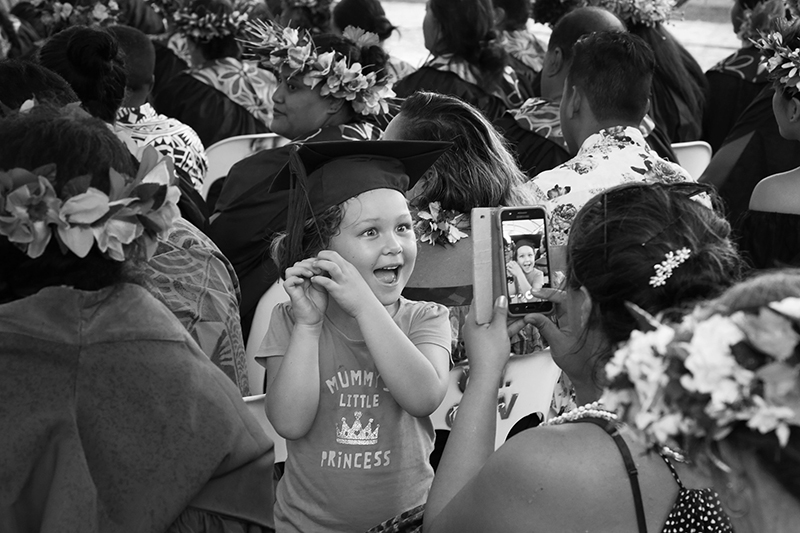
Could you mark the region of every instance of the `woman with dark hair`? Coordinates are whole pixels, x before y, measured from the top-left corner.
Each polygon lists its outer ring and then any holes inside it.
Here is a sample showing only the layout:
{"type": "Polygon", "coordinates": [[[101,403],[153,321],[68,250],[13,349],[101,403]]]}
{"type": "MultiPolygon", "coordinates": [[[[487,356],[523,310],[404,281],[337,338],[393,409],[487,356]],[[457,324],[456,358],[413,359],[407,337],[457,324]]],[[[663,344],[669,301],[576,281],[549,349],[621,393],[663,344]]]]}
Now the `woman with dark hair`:
{"type": "Polygon", "coordinates": [[[240,279],[242,290],[241,315],[246,338],[258,300],[278,278],[279,272],[265,252],[274,233],[284,229],[285,220],[279,216],[286,199],[285,193],[271,190],[273,178],[289,160],[290,153],[299,142],[341,140],[378,140],[383,132],[369,121],[385,114],[388,108],[386,98],[393,96],[385,69],[386,55],[379,45],[377,36],[352,29],[341,36],[326,34],[315,36],[269,23],[252,23],[247,45],[253,53],[261,56],[264,64],[275,70],[279,85],[273,96],[275,113],[270,128],[276,133],[293,141],[288,145],[259,152],[235,164],[225,179],[208,233],[233,264],[240,279]],[[345,71],[352,77],[347,84],[340,73],[345,71]]]}
{"type": "Polygon", "coordinates": [[[649,325],[644,332],[634,332],[629,342],[621,347],[605,368],[610,384],[605,396],[609,403],[620,407],[623,419],[645,445],[655,450],[665,447],[679,451],[708,476],[737,532],[762,532],[788,533],[796,531],[800,515],[800,402],[798,398],[798,329],[800,318],[800,270],[785,270],[765,273],[732,287],[717,299],[697,307],[685,320],[674,323],[660,323],[651,317],[643,317],[649,325]],[[652,369],[659,374],[659,380],[650,379],[652,369]]]}
{"type": "MultiPolygon", "coordinates": [[[[333,20],[334,30],[340,34],[349,26],[359,28],[377,35],[382,45],[398,28],[389,21],[379,0],[340,0],[333,9],[333,20]]],[[[398,58],[389,56],[386,66],[389,74],[395,82],[410,74],[415,70],[412,65],[398,58]]]]}
{"type": "Polygon", "coordinates": [[[690,196],[709,189],[690,185],[634,184],[616,187],[598,195],[580,210],[570,235],[567,285],[560,298],[566,309],[563,332],[545,315],[527,315],[523,321],[535,324],[550,343],[553,359],[572,380],[580,407],[512,437],[495,452],[494,447],[498,386],[509,355],[504,297],[498,300],[493,322],[479,326],[470,315],[465,332],[471,374],[425,508],[424,531],[532,531],[576,531],[654,531],[677,532],[688,526],[704,532],[732,531],[714,493],[694,487],[702,482],[691,470],[657,454],[647,454],[628,428],[616,424],[617,416],[598,403],[605,380],[602,370],[613,354],[614,344],[626,340],[638,322],[627,310],[627,301],[654,313],[718,294],[734,282],[739,273],[739,259],[728,236],[730,227],[722,217],[690,196]]]}
{"type": "Polygon", "coordinates": [[[272,444],[245,406],[235,385],[210,361],[171,312],[139,284],[139,263],[148,260],[176,217],[178,192],[164,163],[136,168],[127,150],[102,121],[72,109],[60,110],[39,106],[28,112],[0,120],[0,293],[0,357],[3,369],[0,388],[4,409],[0,418],[0,475],[4,480],[0,522],[14,530],[227,531],[237,529],[272,531],[272,444]]]}
{"type": "MultiPolygon", "coordinates": [[[[272,119],[272,94],[278,85],[273,75],[251,62],[242,60],[239,42],[240,30],[249,17],[242,6],[232,6],[229,0],[195,0],[172,14],[172,27],[187,40],[190,69],[169,76],[166,81],[156,84],[153,91],[154,106],[159,113],[175,118],[194,129],[206,148],[220,140],[233,136],[269,132],[269,125],[272,119]]],[[[162,69],[166,50],[160,49],[162,69]]]]}
{"type": "Polygon", "coordinates": [[[68,82],[80,99],[83,107],[92,115],[112,125],[125,95],[126,75],[124,55],[113,35],[106,30],[81,26],[72,26],[58,33],[46,41],[39,52],[39,63],[60,76],[68,82]]]}
{"type": "Polygon", "coordinates": [[[281,8],[277,20],[281,26],[294,28],[307,31],[313,35],[323,34],[331,32],[331,8],[332,0],[280,0],[280,4],[281,8]]]}
{"type": "Polygon", "coordinates": [[[399,97],[407,97],[420,89],[458,97],[480,109],[491,121],[508,109],[517,107],[533,94],[532,86],[519,79],[514,71],[508,64],[508,54],[498,42],[493,8],[490,0],[428,0],[423,27],[425,46],[432,55],[420,69],[398,82],[394,89],[399,97]]]}

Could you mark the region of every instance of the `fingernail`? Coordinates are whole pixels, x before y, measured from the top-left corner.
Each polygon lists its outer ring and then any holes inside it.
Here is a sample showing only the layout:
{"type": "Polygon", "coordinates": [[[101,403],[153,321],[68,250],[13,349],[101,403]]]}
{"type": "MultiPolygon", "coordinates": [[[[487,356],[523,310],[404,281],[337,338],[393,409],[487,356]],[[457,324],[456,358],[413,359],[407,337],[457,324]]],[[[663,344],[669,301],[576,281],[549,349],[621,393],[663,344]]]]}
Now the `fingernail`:
{"type": "Polygon", "coordinates": [[[497,299],[497,306],[499,307],[503,307],[503,308],[507,306],[507,298],[504,296],[499,296],[497,299]]]}

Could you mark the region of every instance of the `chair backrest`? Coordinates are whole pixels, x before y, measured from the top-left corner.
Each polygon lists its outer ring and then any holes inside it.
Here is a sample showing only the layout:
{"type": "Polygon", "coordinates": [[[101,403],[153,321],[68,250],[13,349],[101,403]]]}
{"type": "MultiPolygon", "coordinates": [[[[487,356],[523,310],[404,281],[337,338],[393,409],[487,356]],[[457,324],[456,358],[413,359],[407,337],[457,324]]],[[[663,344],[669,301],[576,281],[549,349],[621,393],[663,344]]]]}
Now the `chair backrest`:
{"type": "Polygon", "coordinates": [[[209,190],[212,184],[217,180],[225,177],[232,166],[239,161],[259,151],[278,147],[286,144],[290,141],[274,133],[264,133],[231,137],[217,142],[206,149],[206,154],[208,161],[208,171],[202,187],[202,195],[205,200],[208,196],[209,190]]]}
{"type": "Polygon", "coordinates": [[[248,372],[248,379],[251,392],[265,392],[265,368],[255,360],[255,355],[268,329],[273,309],[277,304],[290,300],[288,295],[279,279],[266,291],[257,304],[249,335],[246,344],[246,357],[248,372]]]}
{"type": "Polygon", "coordinates": [[[712,154],[712,148],[707,142],[701,141],[688,141],[690,142],[673,143],[671,146],[678,160],[677,163],[682,167],[695,179],[699,179],[711,160],[712,154]]]}
{"type": "Polygon", "coordinates": [[[274,443],[275,463],[285,462],[287,457],[286,440],[278,434],[266,415],[265,406],[266,394],[260,394],[258,395],[248,396],[243,398],[249,410],[255,417],[267,435],[274,443]]]}

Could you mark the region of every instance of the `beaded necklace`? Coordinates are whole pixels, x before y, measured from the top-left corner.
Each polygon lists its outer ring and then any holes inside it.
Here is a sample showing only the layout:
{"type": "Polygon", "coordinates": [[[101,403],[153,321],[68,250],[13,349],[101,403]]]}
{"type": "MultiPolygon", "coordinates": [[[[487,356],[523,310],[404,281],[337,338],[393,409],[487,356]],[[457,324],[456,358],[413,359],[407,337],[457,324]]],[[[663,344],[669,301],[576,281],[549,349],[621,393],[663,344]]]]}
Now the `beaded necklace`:
{"type": "Polygon", "coordinates": [[[588,418],[597,418],[610,421],[616,421],[618,416],[614,413],[606,410],[601,407],[602,401],[595,401],[581,406],[570,411],[546,421],[542,425],[546,426],[553,425],[560,425],[565,423],[588,418]]]}

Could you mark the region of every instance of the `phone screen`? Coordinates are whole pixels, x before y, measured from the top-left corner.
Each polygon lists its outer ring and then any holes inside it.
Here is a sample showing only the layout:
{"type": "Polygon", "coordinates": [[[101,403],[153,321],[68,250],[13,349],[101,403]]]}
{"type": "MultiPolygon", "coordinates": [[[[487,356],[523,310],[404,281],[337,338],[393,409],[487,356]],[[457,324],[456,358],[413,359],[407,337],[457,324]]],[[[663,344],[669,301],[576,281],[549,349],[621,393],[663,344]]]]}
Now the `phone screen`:
{"type": "Polygon", "coordinates": [[[503,264],[505,268],[505,281],[504,285],[509,305],[509,314],[518,316],[533,312],[548,313],[552,311],[552,303],[533,294],[540,289],[551,287],[551,274],[548,261],[547,234],[545,220],[546,214],[544,209],[540,207],[503,208],[499,214],[501,229],[503,253],[503,264]]]}

